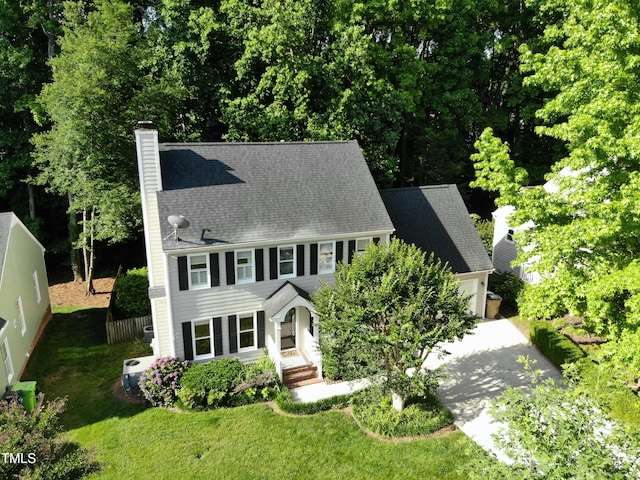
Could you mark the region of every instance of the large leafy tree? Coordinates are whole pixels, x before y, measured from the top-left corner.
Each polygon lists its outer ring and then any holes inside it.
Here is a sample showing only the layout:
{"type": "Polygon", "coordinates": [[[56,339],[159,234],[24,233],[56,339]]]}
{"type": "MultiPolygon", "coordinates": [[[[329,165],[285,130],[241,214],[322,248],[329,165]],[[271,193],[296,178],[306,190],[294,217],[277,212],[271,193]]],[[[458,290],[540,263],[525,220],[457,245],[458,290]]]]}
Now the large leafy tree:
{"type": "Polygon", "coordinates": [[[348,361],[362,364],[372,362],[375,372],[391,392],[395,409],[401,411],[409,395],[423,395],[437,386],[437,373],[421,367],[425,358],[439,343],[460,338],[475,326],[476,317],[469,312],[468,299],[459,293],[459,284],[448,267],[416,247],[395,239],[388,245],[370,244],[362,255],[356,255],[350,265],[341,264],[337,267],[334,285],[324,284],[312,298],[318,315],[321,339],[320,346],[324,358],[337,362],[348,361]]]}
{"type": "Polygon", "coordinates": [[[33,137],[36,148],[35,162],[39,170],[37,181],[56,193],[68,196],[72,221],[79,220],[81,228],[71,242],[83,252],[84,276],[89,294],[92,290],[94,243],[97,239],[116,243],[130,237],[140,226],[140,204],[136,173],[135,150],[131,133],[137,119],[145,117],[157,119],[161,125],[171,116],[165,113],[172,108],[180,91],[179,87],[168,82],[167,78],[156,74],[145,61],[148,48],[143,35],[145,22],[135,24],[133,7],[124,2],[99,0],[89,7],[82,2],[67,2],[59,55],[52,59],[53,82],[45,85],[38,99],[46,120],[51,121],[51,130],[33,137]]]}
{"type": "Polygon", "coordinates": [[[500,203],[516,206],[516,212],[511,220],[514,225],[533,225],[519,233],[519,243],[530,246],[522,250],[518,261],[527,262],[545,278],[541,284],[528,290],[523,311],[536,316],[552,316],[569,311],[585,315],[589,325],[603,333],[635,332],[638,345],[637,299],[637,287],[620,281],[627,269],[634,270],[632,262],[640,253],[640,218],[637,214],[640,201],[640,135],[640,100],[634,87],[640,77],[640,11],[637,5],[619,0],[572,1],[560,2],[550,0],[531,2],[539,8],[547,23],[541,42],[544,49],[522,48],[522,68],[527,74],[526,83],[544,88],[549,98],[536,115],[543,123],[537,133],[562,141],[566,146],[568,155],[554,165],[547,178],[555,186],[549,191],[539,188],[521,190],[513,164],[499,173],[498,161],[507,166],[504,154],[487,154],[492,147],[497,153],[501,147],[487,135],[477,158],[478,184],[500,192],[500,203]],[[512,184],[499,186],[498,175],[512,184]],[[625,312],[611,316],[611,312],[625,312]]]}
{"type": "Polygon", "coordinates": [[[36,219],[35,196],[33,186],[25,181],[32,172],[31,163],[32,146],[30,142],[31,135],[40,129],[33,119],[30,111],[43,83],[50,79],[50,70],[46,62],[53,54],[53,47],[59,28],[61,2],[32,0],[23,2],[15,0],[1,0],[0,5],[0,200],[6,199],[7,206],[21,214],[29,213],[28,223],[32,229],[36,219]],[[23,200],[28,197],[28,203],[23,200]]]}

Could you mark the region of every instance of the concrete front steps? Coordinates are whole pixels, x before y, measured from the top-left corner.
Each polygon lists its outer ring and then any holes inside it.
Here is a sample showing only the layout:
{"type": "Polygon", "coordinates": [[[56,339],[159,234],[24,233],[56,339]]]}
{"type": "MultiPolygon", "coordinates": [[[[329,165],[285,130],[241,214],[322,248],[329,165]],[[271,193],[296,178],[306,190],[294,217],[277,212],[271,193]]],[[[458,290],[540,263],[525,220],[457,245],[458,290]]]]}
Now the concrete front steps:
{"type": "Polygon", "coordinates": [[[316,366],[312,365],[305,365],[283,370],[283,382],[286,387],[290,389],[322,382],[324,380],[318,377],[318,371],[316,366]]]}

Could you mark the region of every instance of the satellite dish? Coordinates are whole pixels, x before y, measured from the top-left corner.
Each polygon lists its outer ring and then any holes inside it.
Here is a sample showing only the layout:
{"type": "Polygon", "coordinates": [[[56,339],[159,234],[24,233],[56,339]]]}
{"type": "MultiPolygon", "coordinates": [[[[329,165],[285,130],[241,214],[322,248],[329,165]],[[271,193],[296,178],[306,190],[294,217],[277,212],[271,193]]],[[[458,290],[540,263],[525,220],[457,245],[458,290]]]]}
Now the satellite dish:
{"type": "Polygon", "coordinates": [[[165,240],[173,236],[176,243],[180,240],[177,233],[178,230],[187,228],[190,226],[190,222],[182,215],[170,215],[167,219],[168,223],[173,227],[173,231],[170,235],[165,238],[165,240]]]}
{"type": "Polygon", "coordinates": [[[182,215],[170,215],[167,219],[167,220],[171,226],[172,225],[174,229],[180,229],[187,228],[190,226],[190,222],[182,215]]]}

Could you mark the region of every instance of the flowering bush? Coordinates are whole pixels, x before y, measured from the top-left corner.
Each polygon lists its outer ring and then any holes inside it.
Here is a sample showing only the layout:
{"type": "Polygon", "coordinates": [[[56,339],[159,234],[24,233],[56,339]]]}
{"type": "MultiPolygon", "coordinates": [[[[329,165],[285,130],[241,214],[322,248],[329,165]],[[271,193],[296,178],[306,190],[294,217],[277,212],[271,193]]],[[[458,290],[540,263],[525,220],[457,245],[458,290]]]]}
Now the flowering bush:
{"type": "Polygon", "coordinates": [[[191,363],[187,361],[181,361],[174,357],[165,356],[155,361],[151,365],[139,378],[139,382],[140,391],[145,400],[156,406],[173,406],[177,398],[176,392],[179,388],[179,381],[183,374],[189,367],[191,363]]]}

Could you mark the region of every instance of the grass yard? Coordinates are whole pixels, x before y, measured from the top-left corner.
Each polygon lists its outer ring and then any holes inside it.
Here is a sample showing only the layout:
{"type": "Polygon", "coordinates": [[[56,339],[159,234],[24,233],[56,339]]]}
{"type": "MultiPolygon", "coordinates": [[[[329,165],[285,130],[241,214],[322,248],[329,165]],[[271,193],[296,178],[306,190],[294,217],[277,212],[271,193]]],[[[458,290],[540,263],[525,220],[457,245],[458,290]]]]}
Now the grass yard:
{"type": "Polygon", "coordinates": [[[150,354],[149,348],[137,341],[108,347],[104,330],[105,309],[56,308],[54,317],[32,357],[24,379],[36,379],[49,399],[59,396],[68,396],[67,410],[62,416],[69,438],[92,451],[103,468],[91,478],[208,479],[289,479],[312,478],[335,479],[414,479],[462,479],[466,477],[460,470],[473,455],[482,455],[476,445],[459,431],[442,437],[401,442],[381,441],[368,436],[360,430],[352,418],[343,412],[328,412],[306,417],[286,416],[276,413],[266,404],[196,413],[182,413],[121,402],[111,392],[121,376],[122,359],[150,354]]]}

